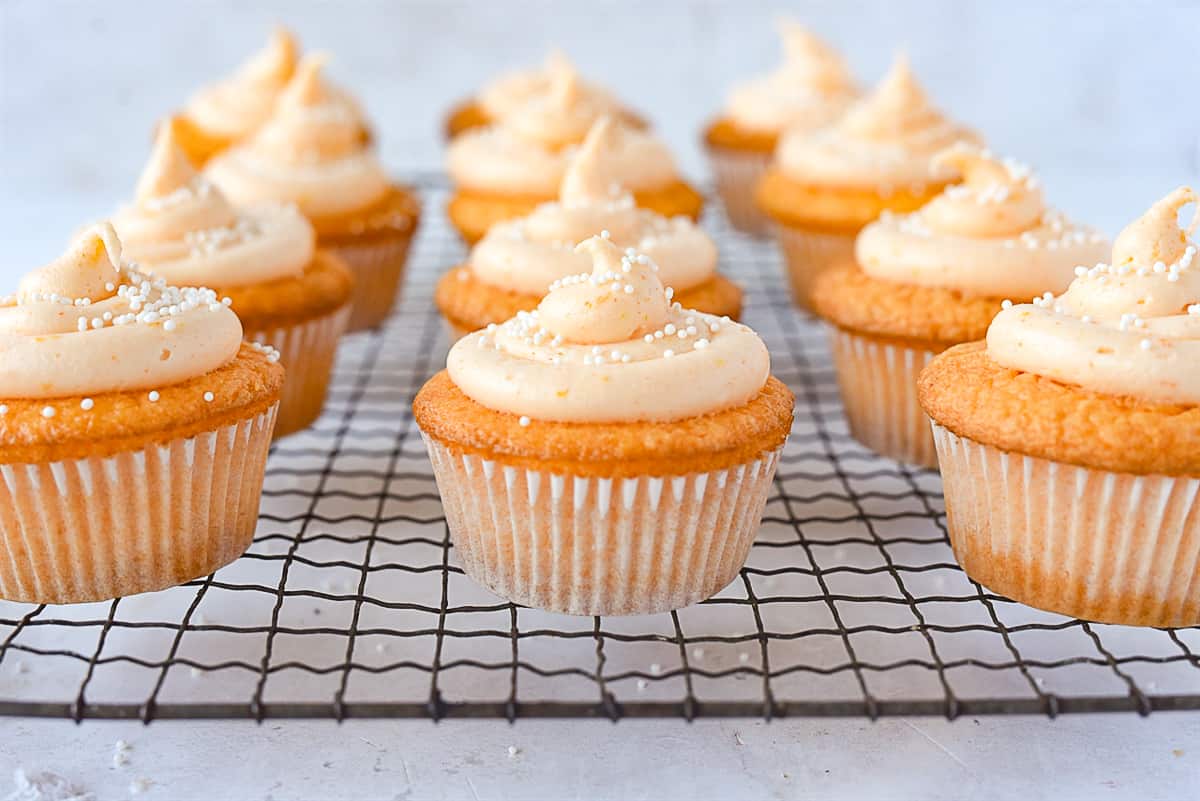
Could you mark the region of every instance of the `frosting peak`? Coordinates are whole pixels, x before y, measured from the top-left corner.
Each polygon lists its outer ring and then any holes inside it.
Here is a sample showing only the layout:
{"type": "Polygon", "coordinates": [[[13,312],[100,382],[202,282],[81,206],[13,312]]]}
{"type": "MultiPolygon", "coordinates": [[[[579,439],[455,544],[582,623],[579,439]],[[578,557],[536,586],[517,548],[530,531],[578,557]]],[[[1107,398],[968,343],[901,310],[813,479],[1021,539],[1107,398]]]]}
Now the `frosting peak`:
{"type": "Polygon", "coordinates": [[[267,46],[230,76],[219,82],[198,91],[187,104],[187,117],[209,130],[237,140],[255,131],[268,117],[278,94],[292,76],[298,57],[298,46],[296,40],[286,29],[277,28],[272,34],[267,46]]]}
{"type": "Polygon", "coordinates": [[[592,126],[582,144],[567,166],[559,191],[560,202],[565,206],[581,206],[600,201],[610,201],[621,193],[620,186],[611,180],[611,171],[606,161],[608,154],[617,151],[620,132],[612,117],[605,115],[592,126]]]}
{"type": "Polygon", "coordinates": [[[285,27],[277,26],[272,32],[267,45],[243,65],[236,73],[237,78],[247,82],[281,86],[289,80],[297,63],[299,47],[295,37],[285,27]]]}
{"type": "Polygon", "coordinates": [[[176,118],[170,118],[160,125],[153,145],[150,159],[139,178],[134,197],[139,201],[145,201],[166,196],[185,187],[197,178],[198,174],[180,145],[178,127],[180,123],[176,118]]]}
{"type": "Polygon", "coordinates": [[[943,151],[934,157],[934,166],[950,168],[962,176],[961,183],[951,186],[921,209],[920,216],[932,227],[947,233],[976,237],[1002,237],[1020,233],[1035,227],[1041,222],[1046,210],[1040,186],[1029,168],[1009,159],[1001,161],[988,152],[970,145],[958,145],[943,151]]]}
{"type": "Polygon", "coordinates": [[[563,278],[551,285],[549,293],[538,306],[541,325],[552,334],[570,343],[600,345],[623,341],[646,335],[666,324],[670,310],[664,287],[656,274],[657,268],[647,257],[640,260],[621,251],[604,234],[584,240],[574,251],[589,256],[593,262],[593,272],[563,278]]]}
{"type": "Polygon", "coordinates": [[[112,225],[105,221],[82,232],[63,256],[26,276],[15,299],[0,302],[0,398],[44,398],[155,387],[178,383],[221,366],[236,357],[243,332],[237,317],[208,289],[169,287],[163,279],[152,279],[122,260],[122,246],[112,225]]]}
{"type": "Polygon", "coordinates": [[[783,45],[785,59],[780,72],[793,79],[796,83],[815,89],[854,92],[855,85],[840,55],[832,48],[793,19],[783,18],[778,21],[777,26],[783,45]]]}
{"type": "Polygon", "coordinates": [[[987,338],[989,354],[1000,364],[1111,395],[1130,396],[1157,403],[1200,404],[1200,285],[1200,264],[1196,261],[1197,246],[1187,238],[1196,229],[1196,219],[1184,230],[1178,223],[1178,212],[1185,204],[1196,202],[1195,192],[1185,186],[1162,199],[1122,232],[1113,248],[1112,264],[1076,267],[1076,278],[1060,298],[1049,292],[1029,305],[1013,306],[1001,312],[992,323],[987,338]]]}

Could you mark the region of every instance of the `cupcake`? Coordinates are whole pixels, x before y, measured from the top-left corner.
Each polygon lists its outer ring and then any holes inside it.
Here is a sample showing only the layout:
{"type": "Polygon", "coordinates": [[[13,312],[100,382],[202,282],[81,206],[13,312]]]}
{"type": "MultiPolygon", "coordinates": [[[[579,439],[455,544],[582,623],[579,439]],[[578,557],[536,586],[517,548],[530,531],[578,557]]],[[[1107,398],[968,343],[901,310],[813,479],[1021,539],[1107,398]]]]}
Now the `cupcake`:
{"type": "Polygon", "coordinates": [[[1103,236],[1046,207],[1039,184],[1028,168],[1011,160],[1001,161],[972,146],[954,146],[936,157],[937,165],[961,173],[963,182],[952,185],[916,212],[898,215],[887,212],[864,228],[856,240],[856,262],[830,268],[817,276],[811,293],[814,310],[831,324],[833,357],[850,431],[861,442],[887,457],[935,468],[937,460],[928,420],[917,402],[917,376],[930,359],[952,345],[983,339],[993,317],[1006,302],[1028,302],[1045,290],[1062,291],[1071,282],[1076,265],[1105,259],[1109,247],[1103,236]]]}
{"type": "Polygon", "coordinates": [[[449,351],[447,369],[431,378],[414,400],[414,415],[428,446],[455,550],[467,574],[496,593],[517,603],[570,614],[644,614],[679,608],[711,596],[737,576],[757,531],[779,455],[791,426],[794,399],[786,387],[770,375],[768,350],[749,327],[673,304],[651,265],[600,236],[577,246],[593,263],[592,271],[557,282],[534,312],[523,312],[499,327],[465,336],[449,351]]]}
{"type": "Polygon", "coordinates": [[[176,124],[161,126],[151,158],[140,178],[133,203],[119,210],[112,220],[128,256],[159,277],[176,284],[210,286],[222,296],[230,298],[248,341],[271,343],[280,350],[287,373],[274,434],[280,437],[307,427],[320,415],[340,335],[344,333],[349,315],[353,280],[349,271],[332,252],[316,249],[313,227],[294,206],[274,203],[235,209],[212,183],[196,172],[179,146],[176,124]]]}
{"type": "Polygon", "coordinates": [[[853,263],[854,239],[860,229],[886,210],[898,212],[914,211],[940,192],[954,176],[952,169],[934,164],[930,157],[957,141],[978,142],[975,133],[947,119],[932,106],[912,75],[906,58],[902,54],[882,82],[871,93],[853,104],[837,123],[819,130],[787,132],[780,140],[774,163],[757,186],[756,199],[759,206],[775,224],[788,270],[794,301],[805,310],[811,307],[810,290],[814,277],[825,268],[853,263]]]}
{"type": "Polygon", "coordinates": [[[755,205],[753,191],[767,169],[781,134],[785,131],[808,133],[832,124],[858,95],[858,89],[845,64],[837,53],[792,20],[782,20],[779,25],[785,56],[783,64],[773,73],[736,86],[730,93],[723,111],[705,130],[704,139],[718,190],[731,225],[745,232],[761,236],[767,233],[767,219],[755,205]]]}
{"type": "Polygon", "coordinates": [[[943,478],[950,539],[957,559],[969,575],[996,592],[1035,607],[1080,618],[1120,624],[1172,627],[1200,624],[1200,322],[1200,269],[1193,240],[1199,218],[1180,231],[1177,212],[1197,196],[1183,187],[1160,201],[1116,238],[1110,263],[1080,268],[1066,293],[1007,308],[992,321],[985,341],[953,347],[934,359],[920,377],[920,403],[931,418],[943,478]]]}
{"type": "MultiPolygon", "coordinates": [[[[450,219],[469,244],[478,241],[494,223],[529,214],[538,204],[554,200],[571,157],[594,124],[608,113],[606,108],[581,91],[578,79],[571,72],[557,77],[549,94],[533,98],[512,111],[494,125],[460,134],[448,145],[447,168],[456,189],[447,208],[450,219]]],[[[648,132],[618,124],[610,156],[612,181],[631,190],[638,205],[669,217],[683,214],[697,220],[704,202],[700,194],[680,177],[666,144],[648,132]]]]}
{"type": "Polygon", "coordinates": [[[742,290],[716,272],[718,250],[710,238],[687,217],[666,218],[656,212],[637,208],[631,195],[612,182],[612,157],[617,151],[619,133],[610,118],[602,118],[593,128],[568,167],[559,191],[559,201],[541,204],[528,216],[495,224],[471,252],[466,264],[448,271],[436,286],[435,301],[456,337],[535,309],[553,282],[591,270],[591,256],[576,251],[573,245],[603,230],[609,232],[612,244],[641,252],[658,271],[658,278],[684,307],[718,316],[739,317],[742,290]]]}
{"type": "Polygon", "coordinates": [[[625,106],[610,92],[602,87],[578,77],[575,68],[561,51],[552,50],[540,68],[510,71],[487,83],[477,94],[453,107],[447,116],[444,127],[446,139],[451,139],[466,131],[491,125],[505,117],[510,112],[527,102],[547,97],[559,76],[575,75],[581,93],[587,96],[591,104],[607,113],[620,117],[632,127],[645,127],[645,123],[638,114],[625,106]]]}
{"type": "Polygon", "coordinates": [[[238,557],[249,546],[257,524],[260,491],[284,373],[272,350],[243,345],[240,321],[209,289],[178,288],[146,276],[121,258],[121,244],[107,222],[84,231],[63,257],[25,276],[16,295],[0,300],[0,549],[0,598],[31,603],[67,603],[93,601],[166,588],[211,572],[238,557]]]}
{"type": "Polygon", "coordinates": [[[209,162],[204,172],[235,206],[244,207],[268,203],[294,204],[311,222],[316,231],[318,249],[333,253],[349,267],[355,278],[349,325],[351,331],[378,326],[387,317],[397,296],[411,240],[417,225],[419,204],[413,192],[390,182],[373,149],[365,143],[362,119],[321,76],[326,58],[320,54],[306,57],[275,103],[272,116],[250,139],[219,154],[209,162]]]}

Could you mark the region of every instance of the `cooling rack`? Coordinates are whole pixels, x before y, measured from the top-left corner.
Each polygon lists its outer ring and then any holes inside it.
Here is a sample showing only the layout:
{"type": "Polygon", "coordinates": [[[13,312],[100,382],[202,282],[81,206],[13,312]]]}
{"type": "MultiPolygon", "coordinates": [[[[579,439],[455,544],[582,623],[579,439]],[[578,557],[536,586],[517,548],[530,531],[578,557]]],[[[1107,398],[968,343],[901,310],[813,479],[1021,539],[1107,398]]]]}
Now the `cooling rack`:
{"type": "Polygon", "coordinates": [[[948,544],[938,475],[878,458],[848,437],[821,325],[791,308],[774,247],[733,233],[717,208],[705,220],[722,250],[722,269],[746,288],[746,319],[770,345],[774,372],[797,393],[796,419],[757,541],[739,578],[708,602],[669,614],[626,618],[576,618],[513,606],[475,585],[460,571],[409,401],[443,361],[448,342],[430,298],[439,271],[458,262],[465,252],[442,215],[447,190],[439,178],[420,178],[426,211],[400,306],[381,332],[351,336],[342,345],[326,411],[314,428],[276,444],[269,462],[258,531],[247,555],[214,575],[162,592],[88,605],[53,607],[0,602],[0,714],[77,719],[266,718],[628,717],[961,715],[1200,709],[1200,629],[1154,630],[1094,624],[1037,611],[1008,600],[969,580],[955,564],[948,544]]]}

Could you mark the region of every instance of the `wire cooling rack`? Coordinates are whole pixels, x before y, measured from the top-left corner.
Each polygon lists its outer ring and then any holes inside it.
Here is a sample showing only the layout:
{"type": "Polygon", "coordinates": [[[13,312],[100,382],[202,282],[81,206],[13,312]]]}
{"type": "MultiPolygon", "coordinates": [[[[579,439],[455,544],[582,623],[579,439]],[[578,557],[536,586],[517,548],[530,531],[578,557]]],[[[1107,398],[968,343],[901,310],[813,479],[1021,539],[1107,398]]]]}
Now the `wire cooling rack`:
{"type": "Polygon", "coordinates": [[[730,231],[718,209],[706,221],[720,244],[723,270],[746,287],[746,319],[769,343],[775,373],[797,393],[796,418],[757,542],[739,578],[710,601],[674,613],[630,618],[576,618],[516,607],[475,586],[458,567],[426,454],[410,412],[411,397],[443,361],[448,342],[431,298],[435,278],[465,254],[442,214],[446,187],[430,177],[420,181],[427,207],[400,308],[382,332],[348,337],[341,350],[325,414],[312,429],[276,444],[268,466],[260,521],[254,544],[243,558],[213,575],[166,591],[97,604],[57,607],[0,602],[0,714],[88,719],[352,717],[621,717],[958,715],[1200,709],[1200,629],[1154,630],[1092,624],[1030,609],[989,592],[961,573],[948,546],[938,475],[878,458],[848,437],[822,327],[790,307],[775,249],[730,231]]]}

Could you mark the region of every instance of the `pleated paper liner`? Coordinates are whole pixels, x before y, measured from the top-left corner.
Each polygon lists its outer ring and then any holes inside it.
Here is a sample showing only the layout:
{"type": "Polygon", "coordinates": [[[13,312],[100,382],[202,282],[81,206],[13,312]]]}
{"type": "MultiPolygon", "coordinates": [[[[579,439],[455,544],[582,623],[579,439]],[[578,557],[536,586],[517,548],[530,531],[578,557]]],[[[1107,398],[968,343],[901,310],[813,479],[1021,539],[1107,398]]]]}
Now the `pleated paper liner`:
{"type": "Polygon", "coordinates": [[[351,299],[352,310],[346,329],[351,332],[378,327],[389,315],[400,294],[402,281],[414,230],[410,229],[389,231],[386,235],[364,237],[362,241],[344,240],[320,242],[320,246],[332,250],[353,273],[355,281],[351,299]]]}
{"type": "Polygon", "coordinates": [[[794,303],[802,309],[812,311],[811,292],[813,283],[820,273],[832,267],[854,263],[854,245],[857,232],[839,233],[799,227],[780,223],[775,226],[778,240],[782,251],[794,303]]]}
{"type": "Polygon", "coordinates": [[[737,151],[724,148],[709,147],[707,151],[719,195],[731,224],[735,229],[757,237],[766,237],[770,232],[769,218],[757,207],[754,196],[756,186],[772,161],[772,154],[748,151],[737,151]]]}
{"type": "Polygon", "coordinates": [[[730,583],[744,563],[759,527],[780,452],[766,452],[753,461],[723,470],[679,476],[613,479],[570,476],[514,467],[452,449],[432,438],[426,439],[451,535],[461,565],[470,577],[504,598],[528,606],[575,615],[619,615],[646,614],[681,608],[708,598],[730,583]]]}
{"type": "Polygon", "coordinates": [[[1033,607],[1079,618],[1109,623],[1161,627],[1191,626],[1200,623],[1200,477],[1123,474],[1086,468],[1004,451],[959,436],[934,423],[933,432],[941,466],[951,543],[958,561],[971,577],[993,591],[1033,607]]]}
{"type": "Polygon", "coordinates": [[[250,546],[257,522],[259,501],[277,407],[273,406],[264,413],[217,430],[103,458],[88,458],[50,463],[0,465],[0,598],[33,603],[69,603],[95,601],[167,588],[210,573],[238,558],[250,546]]]}
{"type": "Polygon", "coordinates": [[[919,403],[917,395],[917,378],[924,366],[937,354],[933,351],[905,345],[833,327],[831,331],[832,354],[844,410],[851,433],[855,439],[885,457],[926,467],[937,468],[937,456],[928,418],[919,403]]]}

